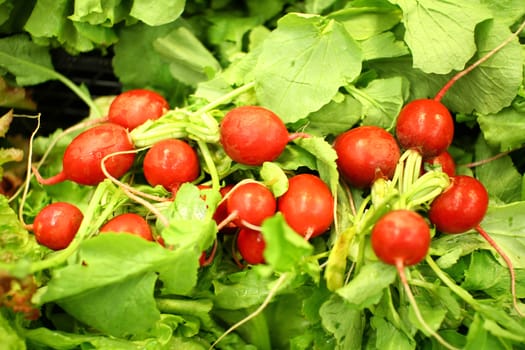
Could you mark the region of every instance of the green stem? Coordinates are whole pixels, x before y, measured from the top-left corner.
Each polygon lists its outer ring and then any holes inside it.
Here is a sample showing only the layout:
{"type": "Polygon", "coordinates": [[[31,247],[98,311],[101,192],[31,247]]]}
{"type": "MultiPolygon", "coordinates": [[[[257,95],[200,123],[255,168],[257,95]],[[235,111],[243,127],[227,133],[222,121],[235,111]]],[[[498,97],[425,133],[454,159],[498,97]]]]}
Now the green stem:
{"type": "Polygon", "coordinates": [[[215,100],[202,107],[192,114],[195,115],[199,115],[207,112],[223,104],[228,102],[232,99],[251,89],[255,86],[255,82],[253,81],[235,89],[215,100]]]}
{"type": "Polygon", "coordinates": [[[205,142],[201,141],[196,141],[199,147],[205,163],[208,169],[211,178],[212,184],[212,189],[218,191],[219,191],[220,187],[220,178],[216,167],[212,157],[209,150],[208,146],[205,142]]]}
{"type": "Polygon", "coordinates": [[[470,305],[476,310],[479,310],[480,308],[478,304],[474,298],[464,289],[459,286],[453,281],[448,276],[444,271],[442,271],[432,258],[428,254],[425,260],[429,266],[445,285],[463,300],[470,305]]]}
{"type": "Polygon", "coordinates": [[[164,313],[193,315],[198,314],[208,314],[213,307],[213,303],[209,300],[205,299],[199,300],[186,300],[180,299],[158,298],[156,301],[157,307],[160,311],[164,313]]]}
{"type": "Polygon", "coordinates": [[[82,101],[88,105],[95,117],[102,117],[101,113],[98,107],[94,102],[89,94],[78,86],[72,81],[65,76],[52,69],[46,67],[27,60],[16,58],[9,54],[0,52],[0,58],[4,58],[8,62],[12,61],[14,64],[19,65],[26,66],[29,71],[37,71],[41,73],[50,79],[55,79],[59,81],[65,85],[75,93],[82,101]]]}
{"type": "Polygon", "coordinates": [[[98,185],[91,199],[88,207],[84,214],[84,217],[75,237],[69,245],[69,246],[62,250],[52,253],[42,260],[32,263],[30,267],[30,272],[33,273],[61,264],[67,260],[78,248],[83,240],[90,236],[92,227],[99,227],[113,211],[118,202],[122,198],[119,196],[113,196],[108,203],[102,203],[108,192],[107,187],[110,183],[105,181],[98,185]],[[98,211],[102,207],[105,209],[99,214],[98,211]]]}

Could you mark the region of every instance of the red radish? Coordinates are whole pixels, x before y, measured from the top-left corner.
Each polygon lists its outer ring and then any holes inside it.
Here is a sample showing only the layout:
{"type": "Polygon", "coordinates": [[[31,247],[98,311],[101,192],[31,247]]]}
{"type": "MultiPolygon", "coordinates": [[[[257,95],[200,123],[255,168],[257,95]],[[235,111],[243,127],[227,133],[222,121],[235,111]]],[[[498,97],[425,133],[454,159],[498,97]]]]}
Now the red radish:
{"type": "Polygon", "coordinates": [[[512,261],[507,255],[480,225],[488,209],[489,197],[487,191],[482,183],[478,180],[470,176],[460,175],[451,178],[451,185],[446,190],[433,200],[428,213],[430,221],[435,225],[437,229],[443,233],[456,234],[465,232],[474,229],[491,245],[507,264],[511,278],[511,291],[513,298],[514,307],[519,314],[523,316],[517,304],[515,285],[515,274],[512,261]]]}
{"type": "Polygon", "coordinates": [[[265,260],[263,254],[266,246],[263,235],[260,231],[254,230],[244,227],[239,230],[236,242],[238,251],[242,257],[247,263],[252,265],[265,263],[265,260]]]}
{"type": "Polygon", "coordinates": [[[286,192],[278,199],[277,208],[283,215],[288,225],[301,235],[308,239],[318,236],[327,231],[333,222],[334,218],[334,199],[330,190],[326,184],[317,176],[310,174],[300,174],[294,176],[289,179],[289,186],[286,192]]]}
{"type": "Polygon", "coordinates": [[[518,36],[525,26],[525,22],[523,22],[518,29],[500,44],[463,70],[454,75],[437,93],[433,99],[418,99],[408,103],[401,111],[397,121],[396,130],[396,135],[401,146],[406,149],[416,149],[422,154],[423,158],[432,157],[436,156],[445,151],[452,141],[454,130],[454,126],[452,117],[449,111],[441,102],[442,99],[447,92],[457,81],[483,63],[518,36]]]}
{"type": "Polygon", "coordinates": [[[390,211],[378,220],[372,231],[371,238],[372,247],[376,255],[384,262],[391,265],[396,265],[401,264],[401,267],[415,265],[424,259],[429,249],[431,238],[429,226],[422,216],[413,211],[403,209],[390,211]]]}
{"type": "Polygon", "coordinates": [[[433,200],[428,214],[430,221],[434,224],[439,231],[446,233],[461,233],[474,228],[481,223],[487,211],[489,199],[488,194],[483,184],[471,176],[459,175],[450,178],[451,184],[445,191],[433,200]]]}
{"type": "Polygon", "coordinates": [[[401,147],[405,149],[414,149],[421,153],[423,158],[433,157],[438,155],[447,150],[452,142],[454,133],[454,121],[449,111],[441,102],[430,99],[417,99],[406,104],[402,109],[397,119],[396,130],[396,137],[401,147]]]}
{"type": "Polygon", "coordinates": [[[336,139],[333,146],[338,156],[337,165],[342,175],[349,184],[356,187],[361,188],[369,187],[377,178],[391,178],[393,175],[400,156],[400,150],[396,140],[392,135],[382,128],[375,126],[362,126],[349,130],[339,135],[336,139]]]}
{"type": "Polygon", "coordinates": [[[441,171],[445,173],[450,177],[454,176],[456,172],[456,165],[454,160],[448,151],[445,151],[434,157],[428,158],[424,160],[424,166],[428,166],[432,168],[439,166],[441,167],[441,171]]]}
{"type": "Polygon", "coordinates": [[[197,153],[187,142],[176,139],[167,139],[156,143],[147,151],[143,161],[143,169],[144,175],[148,183],[153,186],[162,185],[167,191],[175,192],[182,183],[189,182],[196,180],[200,174],[200,165],[197,153]]]}
{"type": "Polygon", "coordinates": [[[439,343],[449,349],[457,349],[444,340],[441,336],[428,326],[421,313],[408,283],[405,272],[405,267],[414,265],[422,261],[426,256],[430,246],[431,238],[430,229],[425,219],[419,214],[414,211],[403,209],[399,209],[390,211],[379,219],[374,226],[371,233],[371,241],[372,247],[377,257],[385,263],[396,267],[399,276],[404,289],[416,316],[419,321],[428,333],[432,335],[439,343]]]}
{"type": "Polygon", "coordinates": [[[126,213],[115,216],[111,219],[102,226],[99,231],[102,233],[106,232],[123,233],[127,233],[139,236],[149,241],[153,241],[154,240],[151,229],[149,225],[145,219],[141,216],[137,214],[133,213],[126,213]]]}
{"type": "Polygon", "coordinates": [[[142,89],[132,89],[124,92],[118,95],[112,102],[109,108],[108,117],[109,121],[120,125],[126,128],[130,131],[148,120],[154,120],[159,118],[170,108],[169,104],[162,95],[150,90],[142,89]]]}
{"type": "Polygon", "coordinates": [[[278,116],[269,110],[259,106],[241,106],[230,110],[224,117],[220,126],[220,141],[227,155],[235,161],[242,164],[249,165],[260,165],[266,161],[274,161],[283,151],[290,139],[286,126],[278,116]]]}
{"type": "Polygon", "coordinates": [[[247,182],[238,185],[232,189],[226,200],[228,216],[218,225],[220,229],[228,223],[232,221],[239,227],[254,226],[260,226],[265,219],[273,215],[276,210],[276,199],[270,190],[265,186],[256,182],[247,182]]]}
{"type": "MultiPolygon", "coordinates": [[[[66,180],[70,180],[83,185],[96,185],[101,182],[106,178],[101,167],[101,162],[103,158],[117,152],[121,152],[132,151],[134,148],[127,131],[124,127],[113,123],[105,123],[90,128],[83,132],[73,139],[66,149],[63,158],[63,168],[61,172],[47,179],[42,178],[38,171],[34,168],[34,173],[39,183],[46,185],[51,185],[59,183],[66,180]]],[[[116,178],[118,178],[125,174],[132,166],[135,158],[135,153],[129,153],[110,156],[104,163],[109,174],[116,178]]]]}
{"type": "Polygon", "coordinates": [[[74,238],[80,226],[83,219],[83,214],[76,206],[66,202],[55,202],[44,207],[36,216],[32,225],[32,229],[35,235],[37,242],[53,250],[60,250],[66,248],[74,238]]]}

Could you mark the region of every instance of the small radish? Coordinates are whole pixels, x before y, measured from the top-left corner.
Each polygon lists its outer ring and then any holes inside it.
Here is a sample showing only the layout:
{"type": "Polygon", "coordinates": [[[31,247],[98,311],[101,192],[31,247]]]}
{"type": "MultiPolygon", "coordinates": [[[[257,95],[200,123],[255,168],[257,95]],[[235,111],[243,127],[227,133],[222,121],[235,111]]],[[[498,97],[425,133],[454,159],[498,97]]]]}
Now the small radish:
{"type": "Polygon", "coordinates": [[[317,176],[310,174],[300,174],[294,176],[289,179],[289,186],[286,192],[278,199],[277,208],[283,215],[288,225],[301,235],[308,239],[318,236],[327,231],[333,222],[334,218],[334,199],[330,190],[326,184],[317,176]]]}
{"type": "Polygon", "coordinates": [[[145,219],[141,216],[137,214],[133,213],[126,213],[115,216],[111,219],[102,226],[99,231],[102,233],[106,232],[123,233],[127,233],[139,236],[149,241],[153,241],[154,240],[151,229],[149,225],[145,219]]]}
{"type": "Polygon", "coordinates": [[[336,139],[333,146],[337,154],[337,165],[342,175],[349,184],[356,187],[361,188],[369,187],[377,178],[391,178],[393,175],[400,156],[400,150],[396,140],[392,135],[382,128],[375,126],[361,126],[349,130],[339,135],[336,139]]]}
{"type": "Polygon", "coordinates": [[[238,227],[255,226],[260,226],[265,219],[275,214],[276,208],[276,200],[272,192],[265,186],[256,182],[247,182],[235,186],[230,192],[226,200],[228,216],[217,226],[221,229],[231,222],[235,223],[238,227]]]}
{"type": "Polygon", "coordinates": [[[486,213],[488,206],[489,199],[487,191],[482,183],[473,177],[464,175],[450,177],[451,185],[445,191],[432,201],[428,215],[430,220],[436,227],[440,231],[446,233],[461,233],[474,228],[480,224],[486,213]]]}
{"type": "Polygon", "coordinates": [[[423,158],[434,157],[447,150],[452,142],[454,133],[454,121],[449,111],[441,102],[431,99],[417,99],[406,104],[402,109],[397,119],[396,126],[396,137],[401,147],[405,149],[414,149],[421,153],[423,158]]]}
{"type": "Polygon", "coordinates": [[[83,219],[83,214],[75,205],[65,202],[56,202],[46,206],[37,214],[31,227],[34,233],[37,242],[53,250],[60,250],[66,248],[74,238],[78,230],[83,219]]]}
{"type": "Polygon", "coordinates": [[[239,230],[237,237],[236,243],[238,251],[242,257],[247,263],[252,265],[265,263],[264,255],[263,255],[266,244],[263,236],[261,232],[256,230],[253,230],[249,228],[244,227],[239,230]]]}
{"type": "Polygon", "coordinates": [[[454,160],[448,151],[444,151],[436,156],[429,158],[425,159],[423,163],[424,167],[434,168],[439,166],[443,172],[447,174],[450,177],[455,175],[456,171],[456,165],[454,160]]]}
{"type": "Polygon", "coordinates": [[[109,108],[108,117],[109,121],[120,125],[126,128],[130,131],[148,120],[154,120],[159,118],[170,108],[169,104],[162,95],[150,90],[142,89],[133,89],[121,93],[113,100],[109,108]]]}
{"type": "Polygon", "coordinates": [[[429,226],[422,216],[413,211],[401,209],[402,210],[392,210],[379,219],[372,231],[371,238],[372,248],[379,259],[388,264],[402,267],[414,265],[424,259],[429,249],[431,238],[429,226]]]}
{"type": "Polygon", "coordinates": [[[447,234],[459,234],[474,229],[491,245],[507,264],[511,278],[511,290],[514,306],[517,312],[522,315],[517,303],[515,287],[515,274],[512,261],[490,236],[480,225],[488,209],[489,197],[487,191],[482,183],[473,177],[464,175],[458,175],[451,178],[451,186],[432,201],[428,215],[430,220],[440,232],[447,234]]]}
{"type": "MultiPolygon", "coordinates": [[[[121,152],[132,151],[134,148],[127,131],[124,127],[113,123],[105,123],[90,128],[75,137],[66,149],[63,158],[63,168],[61,172],[44,180],[35,167],[33,170],[38,182],[45,185],[51,185],[59,183],[66,180],[70,180],[82,185],[96,185],[101,182],[106,178],[101,167],[101,162],[103,158],[117,152],[121,152]]],[[[104,162],[107,170],[113,177],[118,178],[125,174],[129,170],[133,164],[135,157],[134,153],[112,155],[104,162]]]]}
{"type": "Polygon", "coordinates": [[[200,174],[200,165],[197,153],[187,142],[176,139],[167,139],[156,143],[147,151],[143,161],[143,173],[148,183],[152,186],[161,185],[168,191],[175,192],[182,183],[191,182],[197,179],[200,174]]]}
{"type": "Polygon", "coordinates": [[[442,98],[457,81],[472,71],[486,61],[518,36],[525,26],[524,21],[515,32],[514,32],[505,40],[476,61],[461,71],[455,74],[437,93],[433,99],[422,98],[412,101],[405,105],[398,116],[396,128],[396,136],[401,146],[406,149],[415,149],[419,151],[423,158],[432,157],[436,156],[445,151],[452,141],[454,130],[454,121],[449,111],[441,102],[442,98]]]}
{"type": "Polygon", "coordinates": [[[449,349],[456,349],[449,344],[438,334],[430,328],[422,316],[416,301],[410,288],[405,273],[405,267],[414,265],[422,261],[426,256],[430,246],[431,238],[430,229],[425,219],[419,214],[413,211],[404,209],[400,209],[390,211],[379,219],[374,226],[371,233],[371,242],[373,250],[378,258],[385,263],[396,267],[404,289],[416,316],[427,332],[433,336],[442,345],[449,349]]]}
{"type": "Polygon", "coordinates": [[[289,141],[297,137],[306,135],[298,134],[289,134],[285,125],[281,119],[273,112],[265,108],[258,106],[241,106],[230,110],[224,117],[220,125],[220,141],[227,155],[236,162],[247,165],[260,165],[266,161],[272,161],[280,156],[289,141]]]}

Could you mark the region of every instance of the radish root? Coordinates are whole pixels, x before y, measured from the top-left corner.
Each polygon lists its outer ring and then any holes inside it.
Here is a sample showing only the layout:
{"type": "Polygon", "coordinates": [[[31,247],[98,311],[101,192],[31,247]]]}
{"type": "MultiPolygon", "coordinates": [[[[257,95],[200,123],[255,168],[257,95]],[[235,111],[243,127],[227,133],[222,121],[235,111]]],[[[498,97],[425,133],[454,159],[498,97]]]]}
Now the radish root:
{"type": "Polygon", "coordinates": [[[450,350],[459,350],[459,349],[450,344],[444,339],[427,324],[422,315],[420,311],[414,296],[411,290],[406,277],[405,270],[404,272],[405,267],[402,260],[398,259],[396,262],[396,268],[400,277],[401,281],[413,310],[416,317],[426,331],[438,341],[442,345],[446,348],[450,350]]]}

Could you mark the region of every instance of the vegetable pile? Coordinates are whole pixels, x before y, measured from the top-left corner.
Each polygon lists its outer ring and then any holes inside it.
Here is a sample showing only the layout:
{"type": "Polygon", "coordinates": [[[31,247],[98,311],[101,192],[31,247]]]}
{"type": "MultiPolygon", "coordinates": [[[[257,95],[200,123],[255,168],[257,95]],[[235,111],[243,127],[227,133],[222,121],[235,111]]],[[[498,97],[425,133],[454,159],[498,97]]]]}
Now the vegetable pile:
{"type": "Polygon", "coordinates": [[[524,1],[405,1],[401,0],[311,1],[174,1],[151,8],[148,1],[118,2],[37,0],[33,7],[7,0],[0,3],[0,69],[6,92],[5,106],[30,106],[27,94],[12,94],[48,80],[60,80],[89,107],[90,114],[79,123],[46,136],[37,132],[46,115],[23,115],[12,109],[0,118],[0,175],[12,185],[0,195],[0,338],[7,349],[449,349],[525,349],[525,199],[524,190],[525,96],[524,1]],[[111,53],[114,72],[123,86],[121,95],[98,98],[53,68],[50,51],[58,46],[73,55],[96,51],[102,56],[111,53]],[[8,132],[14,118],[27,118],[36,125],[24,153],[8,132]]]}

